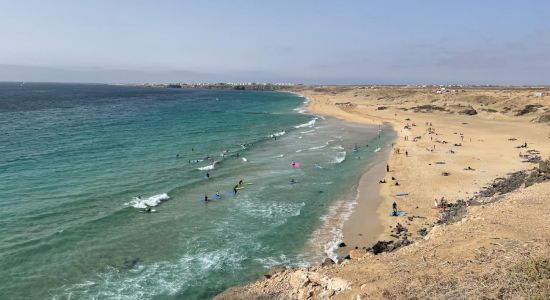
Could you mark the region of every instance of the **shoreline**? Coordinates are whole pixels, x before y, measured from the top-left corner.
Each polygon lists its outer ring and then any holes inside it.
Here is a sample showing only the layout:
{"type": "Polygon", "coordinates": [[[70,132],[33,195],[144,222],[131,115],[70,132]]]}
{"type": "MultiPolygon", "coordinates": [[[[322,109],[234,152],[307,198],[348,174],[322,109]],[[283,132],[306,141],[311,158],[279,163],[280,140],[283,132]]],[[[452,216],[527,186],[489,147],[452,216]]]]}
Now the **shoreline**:
{"type": "MultiPolygon", "coordinates": [[[[548,97],[538,98],[523,89],[483,89],[467,88],[447,91],[437,88],[320,86],[316,87],[301,87],[291,90],[310,100],[308,110],[316,114],[335,117],[349,122],[391,125],[396,135],[393,147],[387,156],[389,169],[384,175],[386,183],[378,185],[379,199],[367,203],[377,206],[375,214],[381,230],[375,246],[369,244],[356,249],[348,227],[344,236],[350,241],[348,258],[336,265],[332,262],[306,268],[279,270],[254,283],[229,289],[215,299],[330,299],[432,298],[447,299],[462,295],[468,298],[492,297],[525,298],[521,291],[532,291],[537,285],[536,278],[525,279],[526,266],[535,261],[549,262],[550,256],[550,202],[548,196],[550,187],[550,139],[550,102],[548,97]],[[403,216],[390,216],[393,201],[403,216]],[[517,278],[504,283],[501,278],[517,278]],[[514,284],[519,288],[507,288],[514,284]]],[[[347,222],[350,228],[362,227],[353,224],[366,208],[357,206],[347,222]]],[[[370,181],[370,189],[366,188],[365,176],[358,183],[371,194],[375,184],[370,181]]],[[[547,289],[539,288],[537,292],[548,293],[547,289]]],[[[362,197],[358,186],[358,200],[362,197]]]]}
{"type": "MultiPolygon", "coordinates": [[[[332,250],[325,249],[327,257],[335,262],[339,262],[347,256],[352,249],[364,249],[375,244],[379,237],[384,234],[384,229],[379,212],[379,207],[383,200],[382,188],[378,181],[382,178],[385,178],[387,173],[385,169],[391,155],[392,146],[388,145],[378,145],[382,149],[372,157],[370,163],[363,172],[358,180],[356,189],[353,193],[355,198],[352,208],[351,214],[343,219],[343,223],[341,229],[342,239],[333,241],[332,250]],[[337,246],[342,243],[346,246],[337,246]],[[336,254],[335,258],[332,254],[336,254]]],[[[383,124],[387,126],[393,136],[388,143],[394,144],[398,136],[393,124],[386,122],[359,122],[356,120],[350,120],[316,109],[315,100],[301,93],[292,91],[287,92],[298,96],[304,98],[303,105],[295,109],[301,113],[307,113],[314,116],[329,117],[334,117],[343,121],[367,125],[379,125],[383,124]]]]}
{"type": "MultiPolygon", "coordinates": [[[[392,152],[392,146],[386,145],[381,145],[382,151],[378,152],[373,158],[372,165],[368,166],[359,179],[355,193],[355,199],[356,203],[350,216],[345,219],[342,228],[342,241],[343,245],[336,250],[338,258],[336,262],[338,262],[350,254],[350,250],[365,249],[372,246],[384,235],[385,225],[382,219],[384,215],[381,211],[380,207],[385,197],[388,197],[383,186],[379,184],[379,180],[386,178],[387,173],[385,169],[391,158],[392,152]]],[[[399,134],[395,129],[395,125],[387,120],[380,119],[375,117],[367,121],[361,119],[345,117],[337,114],[327,112],[324,106],[313,98],[304,94],[297,92],[290,92],[306,99],[304,103],[308,112],[312,114],[338,118],[339,119],[348,122],[373,125],[385,125],[391,130],[394,135],[390,141],[392,145],[398,140],[399,134]]]]}
{"type": "Polygon", "coordinates": [[[347,245],[340,248],[341,257],[346,255],[353,249],[368,247],[375,244],[379,236],[383,233],[384,229],[380,221],[380,217],[377,212],[379,207],[383,200],[381,193],[382,191],[378,182],[380,178],[384,178],[386,173],[385,168],[388,161],[391,150],[389,147],[385,147],[383,153],[381,150],[373,160],[373,164],[362,174],[359,180],[356,193],[356,204],[351,215],[345,221],[342,229],[343,233],[343,242],[347,245]]]}

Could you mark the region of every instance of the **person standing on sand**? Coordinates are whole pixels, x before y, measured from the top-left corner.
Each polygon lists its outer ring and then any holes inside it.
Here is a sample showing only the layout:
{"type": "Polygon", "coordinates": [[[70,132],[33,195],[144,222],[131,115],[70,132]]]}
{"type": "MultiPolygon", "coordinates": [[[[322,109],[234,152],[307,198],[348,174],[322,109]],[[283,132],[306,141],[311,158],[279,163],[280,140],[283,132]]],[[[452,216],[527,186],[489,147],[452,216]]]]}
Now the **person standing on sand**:
{"type": "Polygon", "coordinates": [[[389,164],[388,163],[386,168],[387,172],[391,171],[390,170],[389,168],[389,164]]]}
{"type": "Polygon", "coordinates": [[[392,214],[393,216],[397,216],[397,206],[396,202],[393,202],[392,206],[393,210],[392,214]]]}

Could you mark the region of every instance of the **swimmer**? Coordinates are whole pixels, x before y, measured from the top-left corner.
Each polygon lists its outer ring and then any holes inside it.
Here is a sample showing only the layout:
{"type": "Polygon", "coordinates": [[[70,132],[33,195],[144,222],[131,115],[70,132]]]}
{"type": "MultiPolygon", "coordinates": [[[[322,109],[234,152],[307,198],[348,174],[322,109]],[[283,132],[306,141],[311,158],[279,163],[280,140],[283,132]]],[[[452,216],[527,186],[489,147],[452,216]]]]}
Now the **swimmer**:
{"type": "Polygon", "coordinates": [[[221,199],[221,196],[218,190],[215,195],[216,200],[217,199],[221,199]]]}
{"type": "Polygon", "coordinates": [[[204,198],[204,202],[206,202],[211,201],[209,200],[207,195],[205,195],[204,198]]]}

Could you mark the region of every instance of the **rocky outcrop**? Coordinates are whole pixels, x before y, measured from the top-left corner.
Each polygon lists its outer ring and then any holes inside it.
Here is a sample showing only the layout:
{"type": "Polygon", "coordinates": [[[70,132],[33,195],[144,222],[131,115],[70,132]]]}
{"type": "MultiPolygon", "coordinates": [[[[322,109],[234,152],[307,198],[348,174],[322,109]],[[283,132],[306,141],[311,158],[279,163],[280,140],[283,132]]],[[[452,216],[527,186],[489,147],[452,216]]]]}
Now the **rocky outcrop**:
{"type": "Polygon", "coordinates": [[[472,116],[473,115],[477,115],[477,111],[472,107],[471,106],[466,109],[459,112],[459,114],[468,115],[472,116]]]}
{"type": "Polygon", "coordinates": [[[539,166],[533,170],[525,180],[525,186],[527,187],[537,183],[539,183],[550,180],[550,159],[547,160],[539,162],[539,166]]]}

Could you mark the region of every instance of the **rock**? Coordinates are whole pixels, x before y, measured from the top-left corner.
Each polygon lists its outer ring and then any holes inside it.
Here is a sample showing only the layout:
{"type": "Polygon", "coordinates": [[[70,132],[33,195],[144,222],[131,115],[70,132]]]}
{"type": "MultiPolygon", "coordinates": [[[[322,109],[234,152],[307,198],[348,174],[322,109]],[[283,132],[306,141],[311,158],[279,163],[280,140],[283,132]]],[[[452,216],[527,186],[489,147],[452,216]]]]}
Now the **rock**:
{"type": "Polygon", "coordinates": [[[393,251],[393,247],[392,246],[390,251],[389,245],[390,246],[393,242],[391,241],[379,241],[372,247],[372,251],[375,255],[384,252],[390,252],[392,249],[393,251]]]}
{"type": "Polygon", "coordinates": [[[422,236],[426,236],[428,232],[427,228],[421,228],[418,232],[419,235],[422,236]]]}
{"type": "Polygon", "coordinates": [[[342,242],[338,244],[338,247],[343,248],[341,247],[346,247],[347,245],[343,242],[342,242]]]}
{"type": "Polygon", "coordinates": [[[313,291],[312,291],[308,289],[300,289],[298,293],[298,299],[302,300],[306,300],[313,295],[313,291]]]}
{"type": "Polygon", "coordinates": [[[348,289],[351,288],[351,283],[346,280],[337,277],[329,278],[326,277],[321,279],[321,285],[327,289],[332,291],[337,292],[343,291],[348,289]]]}
{"type": "Polygon", "coordinates": [[[520,116],[537,111],[539,109],[537,108],[543,107],[542,105],[538,104],[531,104],[527,105],[522,109],[517,112],[516,116],[520,116]]]}
{"type": "Polygon", "coordinates": [[[277,273],[284,272],[286,269],[286,267],[279,265],[271,267],[269,274],[269,275],[273,275],[277,273]]]}
{"type": "Polygon", "coordinates": [[[304,271],[300,270],[298,270],[290,275],[289,282],[290,285],[295,289],[299,289],[305,287],[309,282],[307,275],[304,271]]]}
{"type": "Polygon", "coordinates": [[[466,109],[459,112],[459,114],[468,115],[477,115],[477,111],[472,107],[470,105],[470,107],[466,109]]]}
{"type": "Polygon", "coordinates": [[[334,265],[335,263],[332,259],[327,257],[322,263],[321,266],[325,267],[328,266],[334,265]]]}

